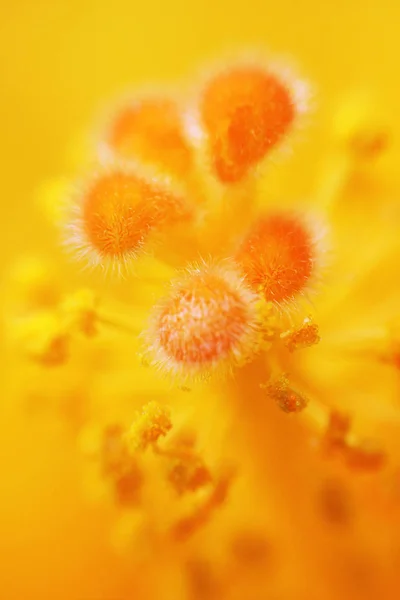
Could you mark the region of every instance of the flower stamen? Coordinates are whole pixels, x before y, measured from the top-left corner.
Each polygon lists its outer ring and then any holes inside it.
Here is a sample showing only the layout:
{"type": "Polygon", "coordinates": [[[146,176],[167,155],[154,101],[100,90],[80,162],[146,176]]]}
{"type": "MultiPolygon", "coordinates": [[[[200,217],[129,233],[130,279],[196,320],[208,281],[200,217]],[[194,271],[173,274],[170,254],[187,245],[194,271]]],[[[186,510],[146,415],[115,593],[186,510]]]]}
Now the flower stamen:
{"type": "Polygon", "coordinates": [[[202,120],[208,134],[213,167],[219,179],[225,183],[235,183],[244,177],[281,139],[291,126],[296,116],[296,108],[293,94],[289,87],[279,75],[257,66],[239,66],[227,69],[210,80],[203,93],[200,110],[202,120]]]}

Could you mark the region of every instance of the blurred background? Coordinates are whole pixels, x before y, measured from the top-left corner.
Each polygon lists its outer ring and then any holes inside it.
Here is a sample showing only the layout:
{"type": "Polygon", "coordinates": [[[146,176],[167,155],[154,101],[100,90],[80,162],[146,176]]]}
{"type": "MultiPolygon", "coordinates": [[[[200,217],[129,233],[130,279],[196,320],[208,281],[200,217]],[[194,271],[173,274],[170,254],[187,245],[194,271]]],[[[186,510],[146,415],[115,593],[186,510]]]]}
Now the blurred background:
{"type": "MultiPolygon", "coordinates": [[[[364,89],[375,94],[384,116],[390,123],[393,142],[388,161],[396,165],[400,135],[398,58],[400,49],[398,28],[400,5],[392,0],[178,0],[92,0],[2,0],[0,24],[0,113],[2,118],[0,156],[1,190],[0,268],[4,274],[17,256],[44,253],[54,248],[54,234],[36,205],[37,190],[44,182],[69,170],[74,160],[74,143],[107,101],[125,89],[155,83],[183,81],[197,74],[206,63],[231,52],[256,48],[288,58],[312,82],[316,92],[316,112],[304,141],[294,182],[300,195],[308,192],[308,173],[323,149],[329,118],[339,100],[354,89],[364,89]]],[[[111,553],[107,539],[107,520],[100,508],[83,504],[79,491],[80,467],[64,437],[65,432],[44,420],[23,419],[12,399],[19,369],[10,369],[5,355],[0,408],[0,597],[9,600],[111,600],[128,597],[129,563],[111,553]]]]}

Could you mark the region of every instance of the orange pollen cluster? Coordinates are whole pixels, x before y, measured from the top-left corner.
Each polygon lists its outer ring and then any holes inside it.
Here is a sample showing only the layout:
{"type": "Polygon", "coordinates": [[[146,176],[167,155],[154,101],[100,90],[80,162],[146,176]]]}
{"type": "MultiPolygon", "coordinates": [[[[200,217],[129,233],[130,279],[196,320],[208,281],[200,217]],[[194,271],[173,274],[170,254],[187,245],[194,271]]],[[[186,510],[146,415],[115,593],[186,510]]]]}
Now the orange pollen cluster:
{"type": "Polygon", "coordinates": [[[109,127],[107,139],[108,146],[116,155],[128,160],[137,159],[156,166],[163,170],[174,175],[183,176],[192,168],[192,151],[185,137],[181,112],[176,102],[166,98],[152,97],[126,106],[116,113],[109,127]]]}
{"type": "Polygon", "coordinates": [[[160,438],[165,436],[170,431],[172,427],[170,412],[168,408],[153,401],[145,405],[137,415],[126,435],[126,442],[131,452],[146,450],[150,446],[155,444],[160,438]]]}
{"type": "Polygon", "coordinates": [[[278,303],[286,302],[291,300],[305,289],[313,274],[316,255],[315,243],[310,233],[302,221],[297,216],[285,214],[273,214],[260,217],[252,227],[237,253],[236,260],[241,267],[249,283],[255,291],[262,292],[267,301],[278,303]]]}
{"type": "Polygon", "coordinates": [[[299,329],[281,335],[281,337],[284,341],[286,347],[288,348],[289,352],[293,352],[296,350],[310,347],[316,344],[320,341],[319,330],[318,325],[312,323],[310,319],[307,318],[299,329]]]}
{"type": "Polygon", "coordinates": [[[267,385],[262,384],[260,387],[264,390],[267,396],[274,400],[283,411],[289,413],[297,413],[303,410],[307,406],[308,402],[307,398],[290,387],[287,378],[283,375],[279,380],[267,385]]]}
{"type": "Polygon", "coordinates": [[[203,270],[195,270],[182,282],[176,287],[171,295],[165,299],[158,311],[155,324],[156,346],[160,353],[162,362],[169,363],[172,368],[182,366],[191,369],[199,369],[212,366],[225,359],[239,359],[242,353],[247,351],[255,321],[253,310],[253,295],[242,286],[240,279],[231,279],[230,274],[207,268],[203,270]]]}
{"type": "Polygon", "coordinates": [[[91,246],[101,255],[119,258],[125,255],[138,252],[144,245],[151,231],[176,222],[182,219],[188,218],[189,213],[184,200],[156,182],[146,180],[134,174],[117,170],[101,176],[94,181],[87,190],[82,199],[82,223],[84,232],[91,246]]]}
{"type": "Polygon", "coordinates": [[[286,84],[275,74],[254,66],[231,68],[211,79],[203,93],[200,108],[201,118],[208,134],[214,169],[221,180],[226,183],[233,183],[243,178],[253,166],[263,158],[281,139],[290,127],[295,117],[294,99],[286,84]]]}

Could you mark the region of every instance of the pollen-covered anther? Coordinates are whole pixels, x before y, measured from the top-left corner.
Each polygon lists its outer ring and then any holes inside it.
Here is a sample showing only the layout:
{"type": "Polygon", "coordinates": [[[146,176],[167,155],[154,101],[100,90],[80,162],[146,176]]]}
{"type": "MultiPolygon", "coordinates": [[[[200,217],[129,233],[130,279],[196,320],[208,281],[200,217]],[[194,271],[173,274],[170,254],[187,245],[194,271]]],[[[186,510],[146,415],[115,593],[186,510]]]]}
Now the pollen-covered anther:
{"type": "Polygon", "coordinates": [[[248,232],[237,253],[236,260],[254,291],[261,294],[269,302],[279,305],[290,304],[299,294],[303,294],[309,290],[316,275],[316,268],[320,255],[317,236],[313,233],[302,218],[297,215],[289,213],[274,213],[262,216],[255,222],[248,232]]]}
{"type": "Polygon", "coordinates": [[[165,436],[172,428],[172,424],[170,412],[168,408],[154,401],[145,405],[137,415],[126,434],[125,439],[130,452],[134,453],[138,451],[142,451],[155,444],[160,438],[165,436]]]}
{"type": "Polygon", "coordinates": [[[183,196],[170,186],[160,180],[147,178],[135,172],[116,168],[100,175],[89,181],[82,191],[77,204],[77,215],[72,224],[73,235],[69,242],[76,246],[82,255],[88,254],[95,264],[102,264],[109,259],[115,264],[120,264],[146,250],[151,233],[191,218],[191,209],[183,196]]]}
{"type": "Polygon", "coordinates": [[[193,159],[192,150],[185,136],[181,109],[176,101],[166,97],[150,96],[127,104],[116,111],[109,123],[104,142],[106,148],[112,155],[128,160],[136,160],[153,165],[161,171],[183,178],[191,170],[193,159]]]}
{"type": "Polygon", "coordinates": [[[286,376],[284,376],[269,384],[261,384],[260,387],[264,390],[266,395],[277,403],[277,404],[285,413],[297,413],[302,411],[308,404],[308,399],[302,394],[292,389],[286,376]]]}
{"type": "Polygon", "coordinates": [[[156,364],[166,371],[185,376],[208,373],[215,368],[237,366],[243,358],[250,356],[257,346],[257,313],[255,305],[256,298],[244,284],[235,271],[222,265],[218,266],[203,265],[192,269],[180,280],[173,285],[170,294],[155,308],[148,336],[149,344],[154,355],[156,364]]]}
{"type": "Polygon", "coordinates": [[[281,334],[281,339],[283,339],[285,345],[290,352],[300,349],[310,347],[316,344],[320,341],[319,330],[318,325],[312,323],[310,318],[306,318],[300,328],[281,334]]]}
{"type": "Polygon", "coordinates": [[[233,183],[239,181],[273,148],[278,144],[293,124],[297,112],[295,92],[280,74],[256,65],[240,65],[226,69],[209,80],[203,91],[200,106],[200,115],[209,139],[209,146],[214,170],[219,179],[225,183],[233,183]]]}

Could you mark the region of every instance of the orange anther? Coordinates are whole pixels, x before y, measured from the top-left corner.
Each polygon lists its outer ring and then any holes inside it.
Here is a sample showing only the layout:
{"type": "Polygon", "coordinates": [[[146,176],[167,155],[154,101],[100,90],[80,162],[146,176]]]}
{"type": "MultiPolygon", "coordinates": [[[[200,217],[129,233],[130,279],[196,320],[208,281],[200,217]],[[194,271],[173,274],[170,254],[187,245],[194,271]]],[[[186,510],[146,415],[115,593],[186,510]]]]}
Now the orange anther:
{"type": "Polygon", "coordinates": [[[308,405],[308,399],[303,395],[293,390],[290,386],[286,376],[282,376],[280,379],[267,385],[263,384],[260,386],[265,392],[267,396],[274,400],[283,411],[289,413],[296,413],[301,411],[308,405]]]}
{"type": "Polygon", "coordinates": [[[108,258],[117,263],[131,257],[135,257],[146,248],[152,231],[161,231],[167,227],[191,218],[192,212],[184,197],[169,186],[155,179],[149,179],[135,172],[117,168],[104,173],[88,183],[80,196],[77,219],[72,223],[73,236],[70,240],[82,253],[91,255],[95,263],[100,263],[108,258]]]}
{"type": "Polygon", "coordinates": [[[284,340],[285,345],[290,352],[315,345],[320,341],[319,330],[318,325],[312,323],[310,319],[305,319],[303,325],[299,328],[281,336],[284,340]]]}
{"type": "Polygon", "coordinates": [[[150,340],[160,365],[172,371],[181,371],[184,375],[213,367],[224,361],[231,363],[239,360],[243,354],[250,352],[255,337],[256,315],[253,295],[242,283],[240,278],[232,271],[219,267],[203,267],[192,270],[189,274],[176,284],[171,293],[157,309],[150,340]]]}
{"type": "Polygon", "coordinates": [[[296,110],[292,93],[284,81],[277,74],[256,66],[239,66],[228,69],[210,80],[204,91],[200,107],[201,117],[209,137],[213,166],[217,175],[223,182],[230,183],[238,181],[278,143],[290,127],[295,117],[296,110]]]}
{"type": "Polygon", "coordinates": [[[317,257],[317,251],[312,234],[302,220],[297,215],[277,213],[261,217],[255,222],[241,246],[236,258],[253,289],[263,294],[266,300],[275,303],[282,303],[289,302],[306,289],[314,272],[314,264],[317,257]]]}
{"type": "Polygon", "coordinates": [[[126,159],[138,160],[152,165],[168,173],[179,176],[184,176],[191,169],[192,161],[192,151],[185,137],[181,115],[178,104],[171,99],[159,97],[149,97],[130,104],[124,107],[115,114],[110,124],[106,139],[106,143],[116,156],[126,159]]]}

